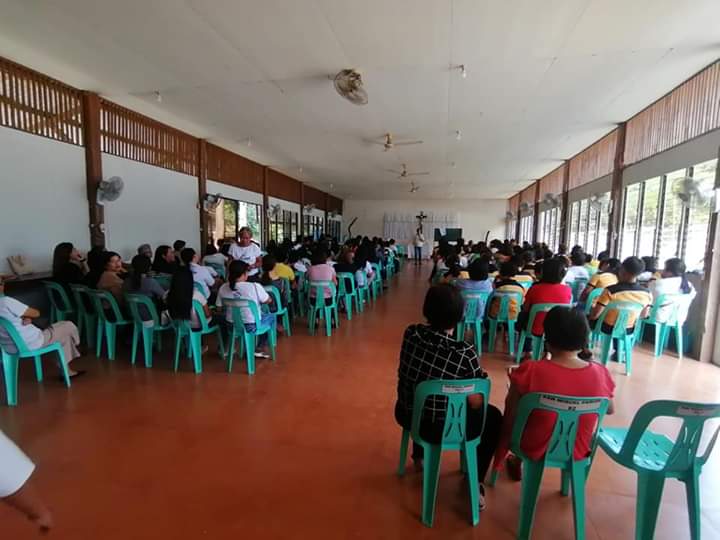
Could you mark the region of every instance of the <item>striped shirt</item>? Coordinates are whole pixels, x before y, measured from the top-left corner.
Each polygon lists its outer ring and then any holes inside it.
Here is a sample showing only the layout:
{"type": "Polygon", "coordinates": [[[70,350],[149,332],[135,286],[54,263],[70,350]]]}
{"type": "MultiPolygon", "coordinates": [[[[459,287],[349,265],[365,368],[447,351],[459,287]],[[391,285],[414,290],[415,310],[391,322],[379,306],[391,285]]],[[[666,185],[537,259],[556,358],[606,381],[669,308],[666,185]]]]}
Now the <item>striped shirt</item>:
{"type": "MultiPolygon", "coordinates": [[[[597,304],[605,306],[614,301],[632,302],[641,304],[644,308],[652,304],[653,300],[651,293],[646,289],[637,283],[621,283],[623,282],[607,287],[599,297],[597,304]]],[[[613,327],[617,317],[617,310],[612,310],[605,315],[604,326],[608,328],[613,327]]],[[[634,328],[638,315],[636,312],[632,312],[628,319],[627,327],[629,330],[634,328]]]]}

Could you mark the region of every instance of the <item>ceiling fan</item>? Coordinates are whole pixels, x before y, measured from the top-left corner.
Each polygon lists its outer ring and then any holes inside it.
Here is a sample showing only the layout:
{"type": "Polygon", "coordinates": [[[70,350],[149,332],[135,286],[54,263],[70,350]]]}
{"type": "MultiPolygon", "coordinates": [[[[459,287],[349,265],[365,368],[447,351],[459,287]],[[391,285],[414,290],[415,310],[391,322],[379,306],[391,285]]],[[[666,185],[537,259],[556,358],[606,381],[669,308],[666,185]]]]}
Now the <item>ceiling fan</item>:
{"type": "Polygon", "coordinates": [[[420,187],[415,184],[415,183],[411,181],[411,186],[409,192],[411,193],[415,193],[419,191],[420,187]]]}
{"type": "Polygon", "coordinates": [[[398,175],[397,179],[403,179],[414,176],[422,176],[431,174],[427,171],[419,172],[411,172],[413,173],[408,172],[406,164],[402,164],[400,171],[394,170],[386,169],[387,172],[390,172],[398,175]]]}
{"type": "Polygon", "coordinates": [[[404,146],[422,144],[423,140],[395,141],[394,142],[392,134],[388,132],[384,136],[384,142],[381,142],[374,140],[369,141],[370,143],[384,146],[384,151],[386,152],[392,149],[396,146],[404,146]]]}

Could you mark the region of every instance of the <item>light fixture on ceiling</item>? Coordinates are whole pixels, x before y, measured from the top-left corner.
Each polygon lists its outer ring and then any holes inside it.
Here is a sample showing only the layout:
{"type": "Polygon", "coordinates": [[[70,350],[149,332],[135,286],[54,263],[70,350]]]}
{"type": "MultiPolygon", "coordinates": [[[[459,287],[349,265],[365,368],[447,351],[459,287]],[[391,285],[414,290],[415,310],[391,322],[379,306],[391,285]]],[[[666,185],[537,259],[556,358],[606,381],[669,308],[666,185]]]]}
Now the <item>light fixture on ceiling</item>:
{"type": "Polygon", "coordinates": [[[456,130],[455,133],[455,137],[457,141],[460,141],[462,138],[462,134],[460,130],[456,130]]]}
{"type": "Polygon", "coordinates": [[[161,92],[159,90],[154,92],[154,95],[157,103],[162,103],[163,99],[161,92]]]}
{"type": "Polygon", "coordinates": [[[298,174],[301,175],[303,174],[303,167],[299,166],[301,167],[298,167],[298,174]]]}
{"type": "Polygon", "coordinates": [[[246,144],[248,148],[252,147],[253,142],[251,137],[248,137],[246,140],[246,144]]]}
{"type": "Polygon", "coordinates": [[[465,65],[463,64],[459,66],[459,68],[461,73],[461,77],[464,79],[468,78],[467,77],[467,70],[465,65]]]}

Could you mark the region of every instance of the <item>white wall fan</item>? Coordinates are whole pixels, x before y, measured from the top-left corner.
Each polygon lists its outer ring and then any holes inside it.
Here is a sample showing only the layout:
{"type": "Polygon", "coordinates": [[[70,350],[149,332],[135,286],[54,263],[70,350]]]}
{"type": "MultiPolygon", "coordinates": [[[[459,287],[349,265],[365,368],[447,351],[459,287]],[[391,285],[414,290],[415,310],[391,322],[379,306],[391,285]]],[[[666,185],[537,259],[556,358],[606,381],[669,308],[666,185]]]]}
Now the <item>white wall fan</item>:
{"type": "Polygon", "coordinates": [[[279,204],[271,204],[266,210],[267,217],[272,220],[277,220],[281,216],[282,212],[282,206],[279,204]]]}
{"type": "Polygon", "coordinates": [[[600,194],[595,193],[590,195],[589,200],[589,208],[595,212],[602,212],[604,211],[609,214],[612,213],[613,203],[608,193],[600,194]]]}
{"type": "Polygon", "coordinates": [[[211,194],[207,193],[204,197],[202,203],[202,207],[204,211],[210,214],[214,213],[223,201],[223,197],[221,193],[211,194]]]}
{"type": "Polygon", "coordinates": [[[542,204],[544,208],[548,210],[558,208],[562,205],[562,200],[560,196],[553,193],[546,193],[542,201],[542,204]]]}
{"type": "Polygon", "coordinates": [[[511,211],[507,211],[505,215],[505,217],[507,221],[511,221],[515,219],[516,218],[515,214],[511,211]]]}
{"type": "Polygon", "coordinates": [[[691,177],[685,177],[678,181],[674,182],[673,187],[673,193],[680,201],[683,206],[689,207],[693,205],[693,204],[702,205],[709,203],[712,197],[712,192],[704,192],[701,188],[700,183],[698,180],[691,177]]]}
{"type": "Polygon", "coordinates": [[[305,204],[303,207],[303,213],[307,214],[312,212],[315,208],[316,207],[315,204],[311,204],[305,204]]]}
{"type": "Polygon", "coordinates": [[[338,94],[352,103],[356,105],[366,105],[368,102],[368,96],[366,91],[363,86],[362,78],[359,72],[353,69],[343,69],[333,77],[333,85],[338,94]]]}
{"type": "Polygon", "coordinates": [[[106,180],[103,180],[98,184],[96,196],[96,200],[99,205],[104,205],[105,202],[113,202],[119,198],[124,188],[124,184],[123,179],[117,176],[114,176],[106,180]]]}
{"type": "Polygon", "coordinates": [[[399,172],[398,170],[386,169],[386,171],[396,174],[398,179],[403,179],[415,176],[425,176],[430,174],[430,171],[414,172],[409,172],[406,164],[401,164],[401,169],[399,172]]]}
{"type": "Polygon", "coordinates": [[[526,202],[522,202],[519,206],[519,214],[523,217],[531,215],[533,212],[533,208],[530,204],[526,202]]]}
{"type": "Polygon", "coordinates": [[[381,142],[377,140],[368,140],[369,143],[378,145],[383,146],[383,151],[387,152],[391,150],[397,146],[407,146],[414,145],[423,144],[423,140],[411,140],[395,141],[392,134],[388,132],[383,137],[384,141],[381,142]]]}

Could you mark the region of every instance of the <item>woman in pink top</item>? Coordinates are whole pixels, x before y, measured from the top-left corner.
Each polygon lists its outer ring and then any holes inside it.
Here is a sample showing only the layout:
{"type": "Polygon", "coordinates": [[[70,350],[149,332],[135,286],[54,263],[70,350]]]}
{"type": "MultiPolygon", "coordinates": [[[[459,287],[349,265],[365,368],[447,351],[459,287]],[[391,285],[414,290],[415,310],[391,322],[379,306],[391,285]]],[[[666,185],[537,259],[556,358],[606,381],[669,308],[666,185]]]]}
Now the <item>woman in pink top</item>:
{"type": "MultiPolygon", "coordinates": [[[[500,465],[507,454],[518,403],[523,394],[540,392],[587,398],[594,397],[605,397],[611,400],[606,414],[613,414],[613,398],[615,385],[609,372],[602,364],[579,359],[577,355],[587,342],[589,330],[587,321],[582,313],[570,307],[555,307],[547,313],[544,322],[544,331],[549,354],[541,361],[526,361],[510,373],[510,388],[506,400],[501,439],[495,455],[495,463],[500,465]]],[[[521,442],[522,451],[531,459],[536,460],[543,458],[554,428],[556,416],[548,411],[534,411],[526,424],[521,442]]],[[[575,459],[583,459],[589,455],[591,440],[598,416],[589,414],[581,417],[574,452],[575,459]]],[[[508,460],[510,477],[519,476],[517,461],[508,460]]]]}
{"type": "MultiPolygon", "coordinates": [[[[311,265],[308,269],[306,278],[311,282],[318,281],[333,282],[337,288],[337,277],[334,268],[327,262],[328,256],[326,251],[320,249],[313,254],[311,261],[311,265]]],[[[332,295],[332,291],[328,288],[324,288],[324,295],[327,304],[331,304],[332,295]]],[[[315,299],[315,290],[312,286],[310,289],[310,298],[315,299]]]]}

